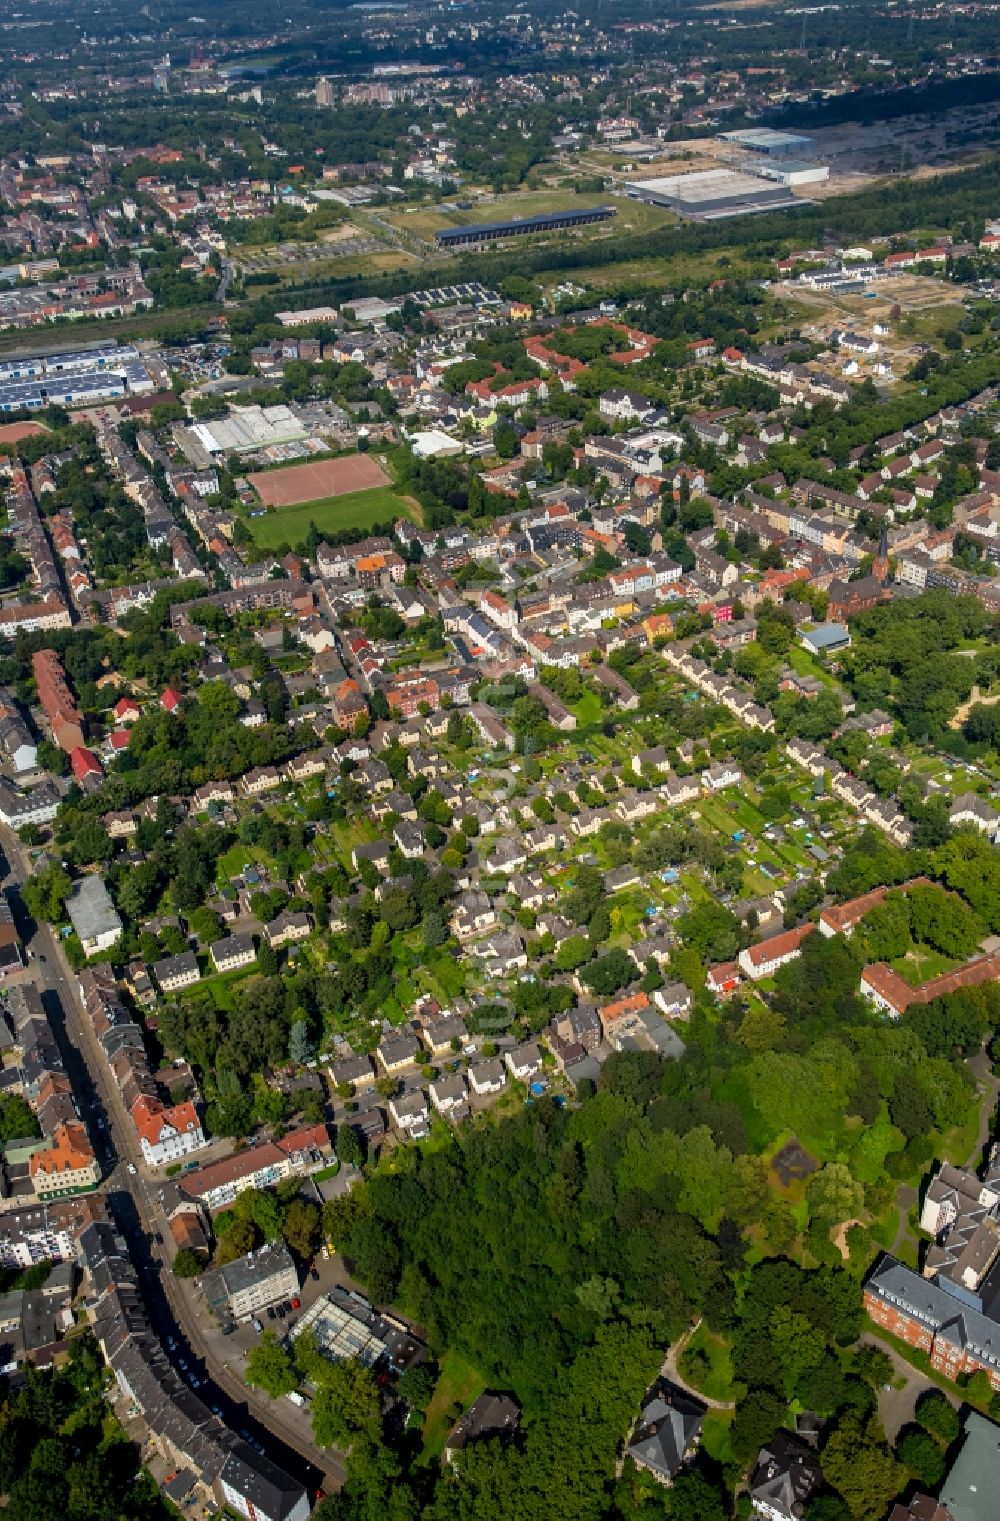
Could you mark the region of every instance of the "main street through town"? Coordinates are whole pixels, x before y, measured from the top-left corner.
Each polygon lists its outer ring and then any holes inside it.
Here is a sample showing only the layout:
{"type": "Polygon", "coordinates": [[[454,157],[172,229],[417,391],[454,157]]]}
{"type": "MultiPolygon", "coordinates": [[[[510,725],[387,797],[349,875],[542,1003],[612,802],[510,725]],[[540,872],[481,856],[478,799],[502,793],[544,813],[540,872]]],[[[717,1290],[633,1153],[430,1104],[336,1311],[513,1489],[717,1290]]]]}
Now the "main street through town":
{"type": "Polygon", "coordinates": [[[309,1440],[306,1413],[249,1388],[229,1364],[237,1360],[206,1307],[198,1302],[191,1282],[176,1279],[170,1269],[167,1245],[168,1221],[161,1202],[159,1186],[144,1164],[138,1137],[79,997],[76,981],[59,940],[48,925],[32,922],[20,898],[20,887],[31,874],[30,858],[14,832],[0,826],[6,870],[5,881],[31,958],[30,967],[61,1049],[77,1102],[104,1168],[103,1186],[134,1263],[151,1324],[187,1380],[198,1379],[197,1393],[229,1426],[254,1443],[315,1494],[319,1489],[339,1487],[347,1473],[337,1454],[319,1450],[309,1440]]]}

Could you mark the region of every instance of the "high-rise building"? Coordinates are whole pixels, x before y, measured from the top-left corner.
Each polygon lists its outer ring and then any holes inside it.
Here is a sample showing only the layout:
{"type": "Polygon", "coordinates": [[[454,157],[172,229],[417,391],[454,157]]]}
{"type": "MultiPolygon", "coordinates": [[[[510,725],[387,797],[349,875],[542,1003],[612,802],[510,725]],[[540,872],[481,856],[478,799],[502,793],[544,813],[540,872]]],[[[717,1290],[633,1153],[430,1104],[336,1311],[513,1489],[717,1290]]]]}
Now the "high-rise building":
{"type": "Polygon", "coordinates": [[[315,93],[316,105],[323,107],[331,107],[334,103],[334,91],[331,81],[322,76],[317,82],[315,93]]]}

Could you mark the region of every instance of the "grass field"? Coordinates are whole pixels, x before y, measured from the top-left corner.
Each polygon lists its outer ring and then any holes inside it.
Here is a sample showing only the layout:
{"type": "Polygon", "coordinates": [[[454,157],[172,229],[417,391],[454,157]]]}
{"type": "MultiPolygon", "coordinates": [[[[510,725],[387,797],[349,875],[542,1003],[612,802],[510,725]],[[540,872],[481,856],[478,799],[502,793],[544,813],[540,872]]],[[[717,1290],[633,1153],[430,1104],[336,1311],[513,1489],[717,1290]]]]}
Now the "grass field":
{"type": "Polygon", "coordinates": [[[294,546],[304,544],[313,521],[320,533],[350,528],[364,532],[377,523],[384,523],[403,517],[416,518],[415,508],[389,487],[378,487],[274,511],[250,520],[249,526],[255,541],[262,548],[269,549],[285,543],[294,546]]]}
{"type": "Polygon", "coordinates": [[[494,199],[476,199],[469,210],[453,211],[434,206],[400,207],[380,212],[384,217],[402,230],[430,242],[436,232],[449,227],[524,218],[556,211],[573,210],[608,204],[614,205],[617,213],[609,224],[601,224],[589,229],[575,229],[575,235],[605,236],[630,232],[637,234],[676,222],[678,218],[670,211],[636,202],[614,200],[607,195],[553,189],[527,190],[494,199]]]}
{"type": "Polygon", "coordinates": [[[423,1442],[422,1458],[425,1462],[438,1458],[457,1415],[464,1410],[485,1390],[486,1381],[475,1367],[454,1350],[448,1350],[441,1359],[438,1382],[426,1411],[423,1442]]]}
{"type": "Polygon", "coordinates": [[[437,231],[449,227],[528,217],[545,213],[607,204],[607,198],[598,194],[577,195],[574,191],[524,190],[513,195],[475,200],[468,211],[453,211],[435,206],[401,207],[379,211],[386,221],[429,241],[437,231]]]}

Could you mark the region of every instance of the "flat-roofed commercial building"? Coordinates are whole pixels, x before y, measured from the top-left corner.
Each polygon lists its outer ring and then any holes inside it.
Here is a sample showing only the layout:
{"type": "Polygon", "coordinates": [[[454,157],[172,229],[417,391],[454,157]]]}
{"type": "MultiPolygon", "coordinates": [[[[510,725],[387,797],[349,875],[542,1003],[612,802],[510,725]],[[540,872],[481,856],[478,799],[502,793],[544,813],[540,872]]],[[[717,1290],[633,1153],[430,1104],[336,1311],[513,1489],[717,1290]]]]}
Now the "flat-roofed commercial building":
{"type": "Polygon", "coordinates": [[[766,183],[757,176],[720,168],[706,171],[634,181],[628,184],[626,193],[629,198],[668,208],[689,219],[704,221],[785,208],[801,203],[784,186],[766,183]]]}

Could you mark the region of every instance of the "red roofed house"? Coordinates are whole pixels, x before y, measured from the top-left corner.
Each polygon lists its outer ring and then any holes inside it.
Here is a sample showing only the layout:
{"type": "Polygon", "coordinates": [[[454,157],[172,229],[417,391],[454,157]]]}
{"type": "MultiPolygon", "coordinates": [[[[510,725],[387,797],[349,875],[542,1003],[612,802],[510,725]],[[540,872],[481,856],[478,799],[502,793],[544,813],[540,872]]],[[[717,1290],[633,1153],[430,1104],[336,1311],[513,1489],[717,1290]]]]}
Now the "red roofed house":
{"type": "Polygon", "coordinates": [[[902,251],[888,254],[883,261],[884,267],[890,271],[913,267],[917,261],[917,256],[910,251],[902,251]]]}
{"type": "Polygon", "coordinates": [[[108,743],[112,752],[116,753],[120,753],[127,749],[130,741],[130,730],[126,728],[123,728],[112,731],[108,738],[108,743]]]}
{"type": "Polygon", "coordinates": [[[162,709],[169,713],[175,712],[179,707],[182,700],[181,694],[174,689],[168,688],[162,694],[159,700],[162,709]]]}
{"type": "Polygon", "coordinates": [[[36,1151],[29,1160],[29,1174],[36,1196],[42,1201],[76,1194],[96,1187],[100,1180],[100,1167],[83,1125],[74,1121],[57,1123],[51,1138],[51,1145],[48,1149],[36,1151]]]}
{"type": "Polygon", "coordinates": [[[727,996],[733,992],[740,986],[742,979],[739,964],[734,961],[718,964],[708,969],[706,977],[706,986],[709,991],[719,996],[727,996]]]}
{"type": "Polygon", "coordinates": [[[1000,956],[994,954],[979,957],[952,971],[942,974],[915,988],[908,983],[884,962],[869,964],[862,971],[860,989],[862,994],[879,1008],[896,1017],[903,1015],[911,1004],[925,1004],[965,987],[1000,981],[1000,956]]]}
{"type": "Polygon", "coordinates": [[[188,1155],[205,1145],[206,1139],[194,1103],[189,1100],[173,1106],[166,1106],[158,1098],[142,1095],[131,1108],[131,1117],[139,1137],[144,1159],[151,1166],[158,1166],[175,1161],[188,1155]]]}
{"type": "MultiPolygon", "coordinates": [[[[874,908],[882,903],[890,889],[884,886],[880,886],[858,897],[822,910],[819,919],[820,933],[829,939],[840,932],[849,938],[857,924],[874,908]]],[[[917,886],[932,886],[931,880],[926,877],[918,877],[900,885],[897,890],[905,894],[917,886]]]]}
{"type": "Polygon", "coordinates": [[[119,724],[132,724],[141,716],[141,708],[132,698],[122,697],[115,705],[113,711],[115,718],[119,724]]]}
{"type": "Polygon", "coordinates": [[[70,753],[70,764],[74,779],[81,784],[87,777],[92,776],[99,778],[103,775],[103,770],[99,761],[92,751],[83,746],[79,746],[70,753]]]}
{"type": "Polygon", "coordinates": [[[633,994],[624,996],[600,1008],[598,1012],[605,1037],[616,1049],[620,1049],[619,1042],[635,1028],[641,1014],[650,1007],[650,1000],[645,992],[639,991],[633,994]]]}
{"type": "Polygon", "coordinates": [[[473,396],[485,404],[498,402],[512,406],[523,406],[533,399],[544,400],[548,398],[548,385],[543,379],[534,378],[522,381],[513,381],[501,387],[494,388],[494,384],[488,379],[475,382],[471,381],[465,386],[466,394],[473,396]]]}
{"type": "Polygon", "coordinates": [[[816,928],[812,923],[780,934],[740,952],[739,964],[746,976],[755,981],[772,975],[778,968],[796,958],[800,954],[802,941],[816,928]]]}

